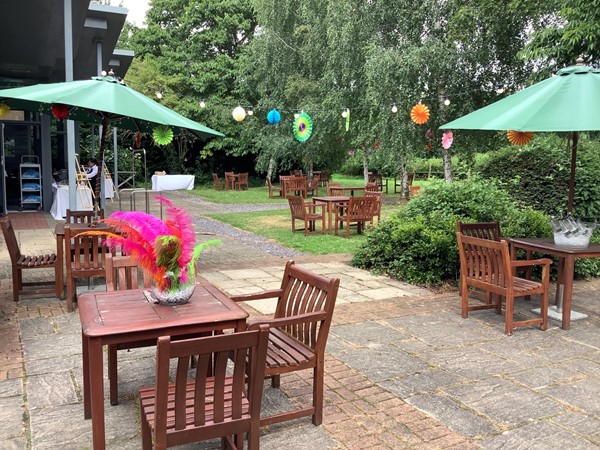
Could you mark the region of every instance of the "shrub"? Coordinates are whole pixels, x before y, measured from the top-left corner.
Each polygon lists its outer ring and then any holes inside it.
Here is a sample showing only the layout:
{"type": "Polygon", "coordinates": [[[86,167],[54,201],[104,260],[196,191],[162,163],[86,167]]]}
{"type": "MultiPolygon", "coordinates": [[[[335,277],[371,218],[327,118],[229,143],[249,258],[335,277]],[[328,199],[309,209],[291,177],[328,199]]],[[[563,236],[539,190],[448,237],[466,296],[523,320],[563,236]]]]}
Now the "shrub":
{"type": "Polygon", "coordinates": [[[354,254],[353,263],[359,267],[387,274],[407,282],[433,285],[456,279],[459,269],[459,260],[456,239],[456,221],[484,222],[498,220],[505,236],[522,236],[535,237],[552,236],[548,218],[545,214],[530,208],[518,208],[505,191],[497,187],[494,183],[474,180],[460,182],[435,184],[410,202],[394,216],[386,221],[368,235],[365,244],[354,254]]]}

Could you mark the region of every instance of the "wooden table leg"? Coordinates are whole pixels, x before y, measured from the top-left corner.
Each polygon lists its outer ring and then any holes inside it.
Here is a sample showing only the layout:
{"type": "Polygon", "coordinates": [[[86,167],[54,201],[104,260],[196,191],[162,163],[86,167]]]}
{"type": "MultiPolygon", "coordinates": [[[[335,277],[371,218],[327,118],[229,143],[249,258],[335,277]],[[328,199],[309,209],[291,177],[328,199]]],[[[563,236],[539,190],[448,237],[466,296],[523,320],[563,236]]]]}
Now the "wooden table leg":
{"type": "Polygon", "coordinates": [[[64,236],[60,235],[57,235],[57,253],[56,251],[58,268],[55,282],[56,282],[59,288],[59,298],[64,299],[64,246],[64,236]]]}
{"type": "Polygon", "coordinates": [[[91,412],[90,391],[90,381],[89,358],[89,343],[87,338],[82,331],[82,353],[83,375],[83,389],[84,411],[84,418],[89,420],[92,416],[91,412]]]}
{"type": "Polygon", "coordinates": [[[562,329],[567,330],[571,327],[570,326],[573,286],[574,266],[575,258],[571,255],[564,257],[563,279],[564,285],[562,308],[562,329]]]}
{"type": "Polygon", "coordinates": [[[557,271],[556,291],[555,296],[555,306],[561,306],[562,300],[564,296],[564,274],[565,258],[560,256],[558,260],[557,271]]]}
{"type": "Polygon", "coordinates": [[[93,447],[94,450],[100,450],[105,449],[105,429],[104,406],[103,369],[102,340],[97,338],[88,338],[89,366],[89,376],[91,408],[93,447]]]}

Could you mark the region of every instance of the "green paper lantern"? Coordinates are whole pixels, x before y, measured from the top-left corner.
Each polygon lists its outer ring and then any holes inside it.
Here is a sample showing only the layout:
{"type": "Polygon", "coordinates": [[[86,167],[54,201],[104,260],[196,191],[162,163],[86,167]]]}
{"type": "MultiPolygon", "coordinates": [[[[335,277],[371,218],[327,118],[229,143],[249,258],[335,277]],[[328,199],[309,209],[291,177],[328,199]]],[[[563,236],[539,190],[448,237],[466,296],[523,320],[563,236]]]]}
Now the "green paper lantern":
{"type": "Polygon", "coordinates": [[[296,139],[300,142],[304,142],[308,140],[312,134],[313,124],[312,120],[309,115],[305,113],[300,113],[293,123],[293,133],[296,139]]]}
{"type": "Polygon", "coordinates": [[[157,127],[153,130],[153,138],[155,143],[162,146],[166,145],[172,142],[174,134],[172,130],[167,126],[162,125],[157,127]]]}

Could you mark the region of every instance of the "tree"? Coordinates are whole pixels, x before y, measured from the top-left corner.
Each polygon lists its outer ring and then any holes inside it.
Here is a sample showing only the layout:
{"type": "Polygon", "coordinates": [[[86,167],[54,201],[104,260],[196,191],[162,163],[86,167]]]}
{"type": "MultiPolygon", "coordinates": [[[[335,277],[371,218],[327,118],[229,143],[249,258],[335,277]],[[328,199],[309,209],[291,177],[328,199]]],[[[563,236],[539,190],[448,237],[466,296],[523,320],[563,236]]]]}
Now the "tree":
{"type": "Polygon", "coordinates": [[[547,76],[549,71],[572,65],[581,55],[586,63],[594,65],[600,63],[600,0],[565,0],[561,2],[549,2],[551,8],[543,18],[532,34],[531,39],[520,54],[528,61],[534,61],[543,66],[543,75],[547,76]]]}

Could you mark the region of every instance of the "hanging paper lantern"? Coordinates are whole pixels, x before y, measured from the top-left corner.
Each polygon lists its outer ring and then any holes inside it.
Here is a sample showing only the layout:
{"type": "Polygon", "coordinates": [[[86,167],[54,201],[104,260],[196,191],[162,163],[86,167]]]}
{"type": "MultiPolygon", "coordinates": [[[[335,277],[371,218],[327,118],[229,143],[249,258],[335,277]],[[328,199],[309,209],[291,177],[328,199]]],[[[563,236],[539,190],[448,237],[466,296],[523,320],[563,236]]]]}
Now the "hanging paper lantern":
{"type": "Polygon", "coordinates": [[[448,150],[451,146],[453,142],[453,135],[452,131],[448,130],[443,133],[442,140],[442,145],[443,149],[448,150]]]}
{"type": "Polygon", "coordinates": [[[239,106],[237,106],[237,107],[233,109],[232,114],[233,118],[238,122],[240,122],[244,120],[246,116],[246,112],[243,107],[239,106]]]}
{"type": "Polygon", "coordinates": [[[304,142],[309,139],[312,133],[313,125],[312,120],[309,115],[305,113],[301,113],[298,118],[295,119],[293,123],[293,132],[296,139],[300,142],[304,142]]]}
{"type": "Polygon", "coordinates": [[[6,115],[10,111],[10,107],[8,105],[1,103],[0,104],[0,116],[2,116],[6,115]]]}
{"type": "Polygon", "coordinates": [[[51,108],[51,111],[54,117],[59,120],[67,119],[69,115],[69,108],[67,105],[61,104],[53,104],[51,108]]]}
{"type": "Polygon", "coordinates": [[[168,126],[162,125],[157,127],[153,131],[153,139],[157,145],[166,145],[170,143],[173,139],[173,131],[168,126]]]}
{"type": "Polygon", "coordinates": [[[419,103],[414,106],[411,110],[410,114],[411,120],[415,123],[419,125],[423,124],[427,122],[430,116],[430,112],[428,107],[423,104],[419,102],[419,103]]]}
{"type": "Polygon", "coordinates": [[[280,122],[281,118],[281,115],[279,111],[275,109],[272,109],[272,110],[268,112],[267,117],[269,124],[276,125],[280,122]]]}
{"type": "Polygon", "coordinates": [[[507,131],[507,138],[511,144],[520,146],[525,145],[530,142],[533,138],[534,134],[533,132],[524,132],[512,130],[507,131]]]}

